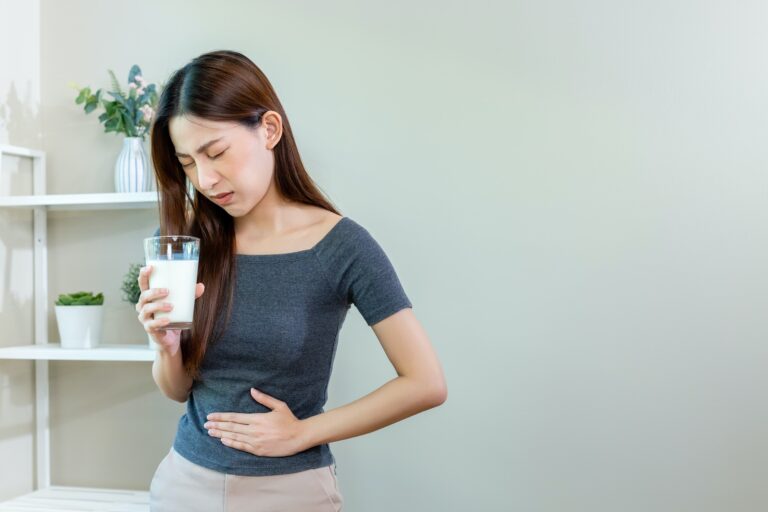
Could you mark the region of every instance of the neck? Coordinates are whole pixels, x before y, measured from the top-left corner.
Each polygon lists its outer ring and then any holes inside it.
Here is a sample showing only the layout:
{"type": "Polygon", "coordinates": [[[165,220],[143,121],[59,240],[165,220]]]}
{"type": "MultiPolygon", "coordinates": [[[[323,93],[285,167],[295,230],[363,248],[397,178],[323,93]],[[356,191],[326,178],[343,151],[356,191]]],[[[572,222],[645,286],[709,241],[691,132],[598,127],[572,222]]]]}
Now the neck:
{"type": "Polygon", "coordinates": [[[249,212],[243,216],[235,218],[235,232],[238,237],[263,239],[278,236],[291,230],[296,225],[297,215],[300,211],[297,203],[284,199],[277,193],[273,179],[267,192],[260,202],[249,212]]]}

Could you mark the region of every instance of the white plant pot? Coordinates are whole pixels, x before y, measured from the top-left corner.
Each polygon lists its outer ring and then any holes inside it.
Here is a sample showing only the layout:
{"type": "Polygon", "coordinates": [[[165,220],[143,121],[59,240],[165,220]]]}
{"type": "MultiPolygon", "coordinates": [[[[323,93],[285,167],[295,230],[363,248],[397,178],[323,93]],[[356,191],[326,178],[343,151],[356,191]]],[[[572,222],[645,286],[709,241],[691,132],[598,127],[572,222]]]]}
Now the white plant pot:
{"type": "Polygon", "coordinates": [[[104,305],[86,305],[69,306],[55,305],[55,310],[62,348],[94,348],[99,344],[102,333],[104,305]]]}

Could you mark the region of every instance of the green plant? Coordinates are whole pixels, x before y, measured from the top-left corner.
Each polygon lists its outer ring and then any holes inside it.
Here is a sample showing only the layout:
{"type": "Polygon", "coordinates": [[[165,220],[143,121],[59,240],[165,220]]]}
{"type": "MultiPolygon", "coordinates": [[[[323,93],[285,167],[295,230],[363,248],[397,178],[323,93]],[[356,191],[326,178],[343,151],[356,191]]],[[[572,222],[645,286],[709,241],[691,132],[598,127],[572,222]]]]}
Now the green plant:
{"type": "Polygon", "coordinates": [[[69,294],[60,294],[55,304],[63,306],[86,305],[102,305],[104,300],[103,294],[101,293],[94,295],[90,292],[81,291],[69,294]]]}
{"type": "Polygon", "coordinates": [[[76,104],[83,104],[85,113],[88,114],[93,111],[101,104],[105,111],[98,118],[104,125],[106,133],[112,132],[121,133],[129,137],[139,137],[143,140],[150,126],[158,100],[157,86],[146,82],[138,65],[133,65],[129,71],[128,80],[128,92],[123,91],[113,71],[108,69],[111,80],[112,90],[106,92],[114,99],[110,100],[102,98],[102,89],[97,89],[94,94],[89,86],[81,88],[75,84],[69,84],[79,92],[75,100],[76,104]]]}
{"type": "Polygon", "coordinates": [[[140,270],[143,265],[140,263],[130,264],[129,270],[125,275],[121,289],[123,293],[123,301],[124,301],[134,304],[138,303],[141,292],[138,281],[140,270]]]}

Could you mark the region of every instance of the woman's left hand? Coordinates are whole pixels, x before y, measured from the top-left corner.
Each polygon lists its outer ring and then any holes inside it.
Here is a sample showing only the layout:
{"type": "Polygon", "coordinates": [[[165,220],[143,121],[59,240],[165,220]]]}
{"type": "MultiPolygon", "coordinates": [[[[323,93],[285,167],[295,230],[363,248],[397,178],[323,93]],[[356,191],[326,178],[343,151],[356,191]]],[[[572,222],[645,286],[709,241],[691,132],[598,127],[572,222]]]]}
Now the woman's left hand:
{"type": "Polygon", "coordinates": [[[227,446],[256,455],[272,457],[289,456],[304,450],[303,421],[296,418],[286,403],[256,390],[251,387],[251,394],[253,399],[273,410],[267,413],[250,413],[218,412],[209,414],[204,425],[210,435],[221,439],[221,442],[227,446]]]}

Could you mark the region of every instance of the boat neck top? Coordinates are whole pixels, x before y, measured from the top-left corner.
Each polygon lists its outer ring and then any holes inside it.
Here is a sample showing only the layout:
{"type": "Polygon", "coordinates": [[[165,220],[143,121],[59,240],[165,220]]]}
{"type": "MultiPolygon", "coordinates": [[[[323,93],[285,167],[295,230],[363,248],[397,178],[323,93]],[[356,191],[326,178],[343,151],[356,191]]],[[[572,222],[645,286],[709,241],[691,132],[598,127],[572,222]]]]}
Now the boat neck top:
{"type": "Polygon", "coordinates": [[[342,217],[324,237],[311,248],[287,253],[236,255],[232,314],[220,337],[208,345],[198,379],[193,382],[185,413],[179,420],[173,447],[181,455],[196,464],[222,473],[251,476],[287,474],[335,464],[336,460],[327,444],[312,447],[291,456],[279,457],[259,456],[224,445],[219,438],[209,436],[204,426],[208,414],[216,412],[263,413],[270,410],[253,399],[250,393],[251,386],[285,402],[297,418],[302,419],[323,413],[340,330],[350,307],[354,304],[368,325],[373,325],[403,309],[412,307],[391,261],[380,245],[367,230],[349,217],[342,217]]]}

